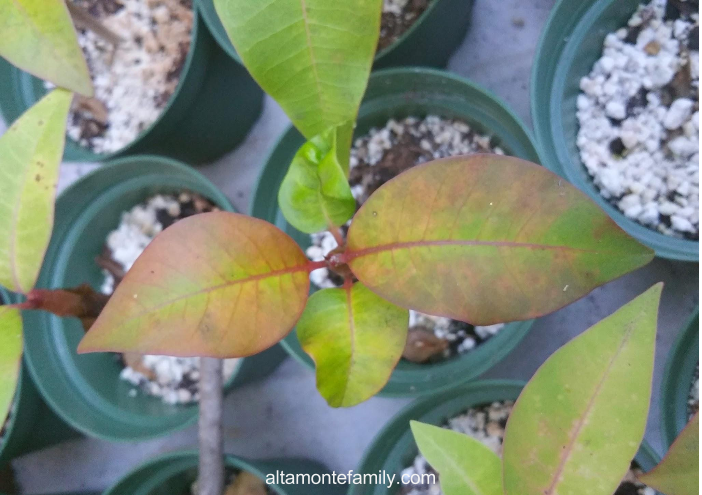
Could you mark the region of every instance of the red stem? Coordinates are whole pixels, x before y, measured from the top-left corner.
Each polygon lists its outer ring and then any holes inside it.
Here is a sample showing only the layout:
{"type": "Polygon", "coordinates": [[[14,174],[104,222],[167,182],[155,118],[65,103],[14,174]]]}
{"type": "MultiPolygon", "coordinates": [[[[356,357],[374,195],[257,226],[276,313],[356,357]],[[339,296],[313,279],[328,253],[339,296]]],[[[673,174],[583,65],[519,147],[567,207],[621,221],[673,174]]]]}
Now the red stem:
{"type": "Polygon", "coordinates": [[[321,261],[310,261],[306,266],[307,272],[311,272],[318,269],[325,268],[327,265],[326,259],[321,261]]]}

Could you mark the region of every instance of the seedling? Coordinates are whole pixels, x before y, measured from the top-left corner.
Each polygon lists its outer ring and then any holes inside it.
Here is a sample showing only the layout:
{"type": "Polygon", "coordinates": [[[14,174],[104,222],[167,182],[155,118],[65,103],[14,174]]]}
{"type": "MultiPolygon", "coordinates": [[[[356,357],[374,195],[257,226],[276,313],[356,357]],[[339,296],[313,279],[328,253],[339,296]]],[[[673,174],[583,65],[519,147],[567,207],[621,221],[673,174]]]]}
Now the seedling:
{"type": "MultiPolygon", "coordinates": [[[[542,365],[520,395],[507,423],[502,459],[472,437],[430,425],[412,422],[411,427],[421,452],[439,473],[444,495],[554,495],[558,493],[610,495],[616,491],[643,439],[650,402],[658,304],[663,284],[658,284],[558,350],[542,365]]],[[[641,481],[667,495],[690,495],[698,493],[699,433],[697,414],[660,466],[640,477],[641,481]]]]}

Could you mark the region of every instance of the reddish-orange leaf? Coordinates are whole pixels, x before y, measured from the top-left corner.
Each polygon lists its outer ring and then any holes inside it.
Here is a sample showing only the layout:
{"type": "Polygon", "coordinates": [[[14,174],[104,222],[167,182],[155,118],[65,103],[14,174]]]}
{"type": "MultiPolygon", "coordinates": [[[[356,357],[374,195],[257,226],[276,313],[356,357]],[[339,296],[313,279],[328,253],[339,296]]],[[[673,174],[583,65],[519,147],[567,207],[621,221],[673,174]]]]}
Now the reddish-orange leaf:
{"type": "Polygon", "coordinates": [[[413,168],[385,184],[369,198],[354,218],[348,237],[348,251],[336,261],[348,262],[355,275],[369,288],[399,306],[482,325],[532,318],[554,311],[585,295],[596,287],[648,263],[655,254],[626,234],[587,196],[544,168],[519,159],[494,155],[477,155],[440,160],[413,168]]]}
{"type": "Polygon", "coordinates": [[[289,333],[303,311],[308,296],[310,264],[302,251],[290,237],[269,223],[239,214],[223,212],[215,212],[195,216],[179,221],[154,239],[124,278],[100,316],[79,346],[79,352],[110,351],[133,352],[187,356],[239,357],[255,354],[273,345],[289,333]]]}

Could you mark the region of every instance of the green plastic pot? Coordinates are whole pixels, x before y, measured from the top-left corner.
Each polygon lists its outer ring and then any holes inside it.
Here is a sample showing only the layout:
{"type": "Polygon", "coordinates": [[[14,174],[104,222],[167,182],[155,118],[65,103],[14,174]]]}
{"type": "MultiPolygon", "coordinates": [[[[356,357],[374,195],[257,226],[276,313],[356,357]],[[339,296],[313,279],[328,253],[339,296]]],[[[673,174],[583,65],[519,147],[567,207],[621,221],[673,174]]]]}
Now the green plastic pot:
{"type": "Polygon", "coordinates": [[[578,130],[576,102],[581,78],[590,73],[594,64],[601,56],[604,39],[607,34],[624,26],[640,4],[641,0],[560,0],[553,10],[544,30],[536,53],[531,82],[531,106],[536,137],[544,160],[544,165],[560,175],[585,192],[596,202],[626,231],[641,242],[655,250],[657,255],[665,258],[689,261],[699,261],[699,242],[671,237],[653,230],[625,217],[623,213],[601,196],[581,161],[576,141],[578,130]]]}
{"type": "Polygon", "coordinates": [[[688,422],[688,396],[696,368],[699,362],[699,308],[697,308],[680,334],[671,350],[665,369],[661,393],[661,422],[663,429],[663,440],[666,447],[670,446],[688,422]]]}
{"type": "MultiPolygon", "coordinates": [[[[185,451],[167,454],[151,461],[133,471],[107,491],[103,495],[179,495],[189,493],[189,487],[197,479],[198,456],[197,451],[185,451]]],[[[330,473],[325,467],[312,461],[292,459],[264,461],[250,461],[234,456],[227,456],[226,463],[227,468],[247,471],[265,480],[267,475],[281,471],[298,474],[325,474],[330,473]]],[[[341,495],[345,493],[345,487],[338,485],[267,485],[278,495],[341,495]]]]}
{"type": "MultiPolygon", "coordinates": [[[[431,4],[419,18],[396,42],[377,53],[374,64],[374,69],[404,66],[425,66],[442,68],[446,66],[452,54],[464,39],[470,20],[473,0],[432,0],[431,4]]],[[[215,10],[213,0],[195,0],[206,25],[223,50],[233,59],[239,61],[240,59],[227,34],[215,10]]]]}
{"type": "MultiPolygon", "coordinates": [[[[77,354],[76,349],[84,333],[79,321],[74,318],[59,318],[41,311],[25,311],[25,326],[33,330],[25,333],[25,358],[34,379],[46,402],[69,424],[88,435],[114,441],[141,440],[162,435],[181,428],[195,421],[198,413],[197,405],[169,405],[140,391],[135,398],[128,395],[135,387],[119,378],[121,367],[113,353],[77,354]]],[[[193,169],[170,159],[151,156],[137,156],[113,161],[84,177],[64,192],[57,200],[54,230],[37,286],[47,288],[73,287],[85,282],[99,288],[103,277],[94,260],[101,251],[108,233],[118,226],[122,213],[156,193],[190,190],[202,194],[223,209],[234,211],[228,200],[214,185],[193,169]]],[[[277,346],[257,355],[243,359],[228,386],[240,385],[270,373],[283,360],[284,352],[277,346]]]]}
{"type": "MultiPolygon", "coordinates": [[[[192,42],[175,92],[157,120],[143,132],[133,143],[112,154],[96,154],[67,137],[64,159],[68,161],[96,162],[139,153],[157,153],[196,164],[212,161],[234,148],[242,141],[261,112],[263,97],[262,91],[242,66],[223,53],[202,23],[200,16],[195,14],[193,23],[192,42]]],[[[0,59],[0,112],[8,125],[16,119],[46,93],[44,82],[0,59]]]]}
{"type": "MultiPolygon", "coordinates": [[[[465,79],[438,70],[421,68],[383,70],[372,74],[367,92],[359,113],[355,135],[363,135],[373,127],[383,126],[388,119],[435,114],[448,118],[458,118],[467,122],[479,131],[495,136],[502,147],[513,155],[539,163],[539,156],[529,133],[519,119],[496,97],[465,79]]],[[[531,321],[511,323],[488,341],[462,356],[435,364],[416,364],[401,360],[381,394],[385,396],[412,396],[439,391],[470,380],[488,370],[513,350],[533,325],[531,321]]],[[[259,178],[251,208],[251,214],[275,224],[288,233],[305,249],[310,245],[310,237],[288,225],[278,207],[277,192],[293,156],[304,141],[301,135],[291,127],[282,137],[267,160],[259,178]]],[[[301,348],[295,332],[291,332],[281,344],[298,361],[313,369],[314,362],[301,348]]]]}
{"type": "MultiPolygon", "coordinates": [[[[56,444],[79,435],[56,416],[46,405],[42,400],[24,364],[23,364],[20,371],[15,397],[15,408],[7,425],[7,431],[0,444],[0,466],[19,456],[56,444]]],[[[0,300],[6,303],[12,303],[18,301],[17,297],[12,295],[0,286],[0,300]]]]}
{"type": "MultiPolygon", "coordinates": [[[[414,420],[439,426],[443,425],[450,419],[464,412],[469,408],[503,400],[516,400],[525,384],[524,382],[505,380],[480,380],[473,383],[419,399],[401,411],[381,430],[365,453],[357,473],[376,473],[383,470],[389,474],[399,473],[412,463],[418,452],[410,427],[410,421],[414,420]]],[[[400,486],[390,491],[386,486],[352,485],[347,495],[398,495],[400,486]]],[[[645,441],[635,459],[645,472],[657,464],[659,458],[645,441]]]]}

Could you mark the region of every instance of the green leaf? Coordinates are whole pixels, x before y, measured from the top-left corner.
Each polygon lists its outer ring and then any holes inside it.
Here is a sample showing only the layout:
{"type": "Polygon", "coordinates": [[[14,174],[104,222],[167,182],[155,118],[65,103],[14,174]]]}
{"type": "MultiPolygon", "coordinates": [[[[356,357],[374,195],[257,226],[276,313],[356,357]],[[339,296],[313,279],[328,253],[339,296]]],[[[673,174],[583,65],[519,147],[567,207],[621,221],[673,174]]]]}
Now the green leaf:
{"type": "Polygon", "coordinates": [[[399,306],[481,325],[486,325],[538,317],[565,306],[603,284],[648,263],[655,253],[626,234],[587,196],[544,168],[516,158],[493,155],[480,155],[440,160],[412,168],[379,188],[364,204],[354,218],[348,236],[348,252],[338,258],[348,263],[358,279],[379,295],[399,306]]]}
{"type": "Polygon", "coordinates": [[[351,124],[346,124],[329,130],[305,143],[296,154],[284,179],[279,190],[278,199],[281,210],[288,222],[301,232],[312,233],[343,225],[352,217],[356,210],[356,202],[351,192],[347,177],[348,161],[343,165],[338,156],[339,149],[338,143],[350,135],[351,124]]]}
{"type": "Polygon", "coordinates": [[[666,495],[697,495],[699,491],[699,414],[696,414],[678,437],[661,463],[651,471],[639,477],[640,481],[666,495]]]}
{"type": "Polygon", "coordinates": [[[288,334],[302,313],[308,297],[310,264],[302,251],[290,237],[269,223],[243,215],[225,212],[214,212],[189,217],[174,224],[154,239],[129,271],[90,330],[79,345],[79,352],[111,351],[187,356],[242,357],[255,354],[272,346],[288,334]]]}
{"type": "Polygon", "coordinates": [[[22,321],[19,309],[13,309],[8,307],[0,306],[0,430],[10,410],[14,397],[21,364],[22,348],[22,321]]]}
{"type": "Polygon", "coordinates": [[[0,138],[0,284],[17,292],[26,293],[34,287],[50,238],[53,225],[55,195],[59,169],[64,147],[66,123],[72,96],[70,92],[60,89],[55,89],[23,114],[0,138]]]}
{"type": "Polygon", "coordinates": [[[380,299],[359,282],[350,287],[321,290],[312,295],[297,327],[297,335],[303,348],[315,361],[317,368],[317,388],[331,407],[348,407],[361,403],[376,394],[387,382],[403,351],[409,322],[409,312],[380,299]]]}
{"type": "Polygon", "coordinates": [[[659,283],[558,350],[539,369],[520,395],[508,421],[503,450],[505,495],[613,494],[626,474],[644,436],[651,392],[658,304],[663,286],[659,283]]]}
{"type": "Polygon", "coordinates": [[[92,84],[88,68],[77,40],[76,33],[64,0],[0,0],[0,55],[16,66],[56,85],[89,97],[93,96],[92,84]]]}
{"type": "Polygon", "coordinates": [[[486,446],[470,436],[443,428],[414,421],[410,421],[410,425],[416,442],[422,454],[433,468],[439,473],[441,487],[444,495],[502,495],[502,463],[499,457],[486,446]]]}
{"type": "Polygon", "coordinates": [[[314,0],[274,0],[263,2],[247,0],[215,0],[215,6],[222,23],[244,64],[261,87],[278,102],[304,136],[309,139],[323,132],[330,127],[348,121],[354,121],[365,89],[376,50],[379,35],[382,0],[348,0],[344,1],[314,0]]]}

